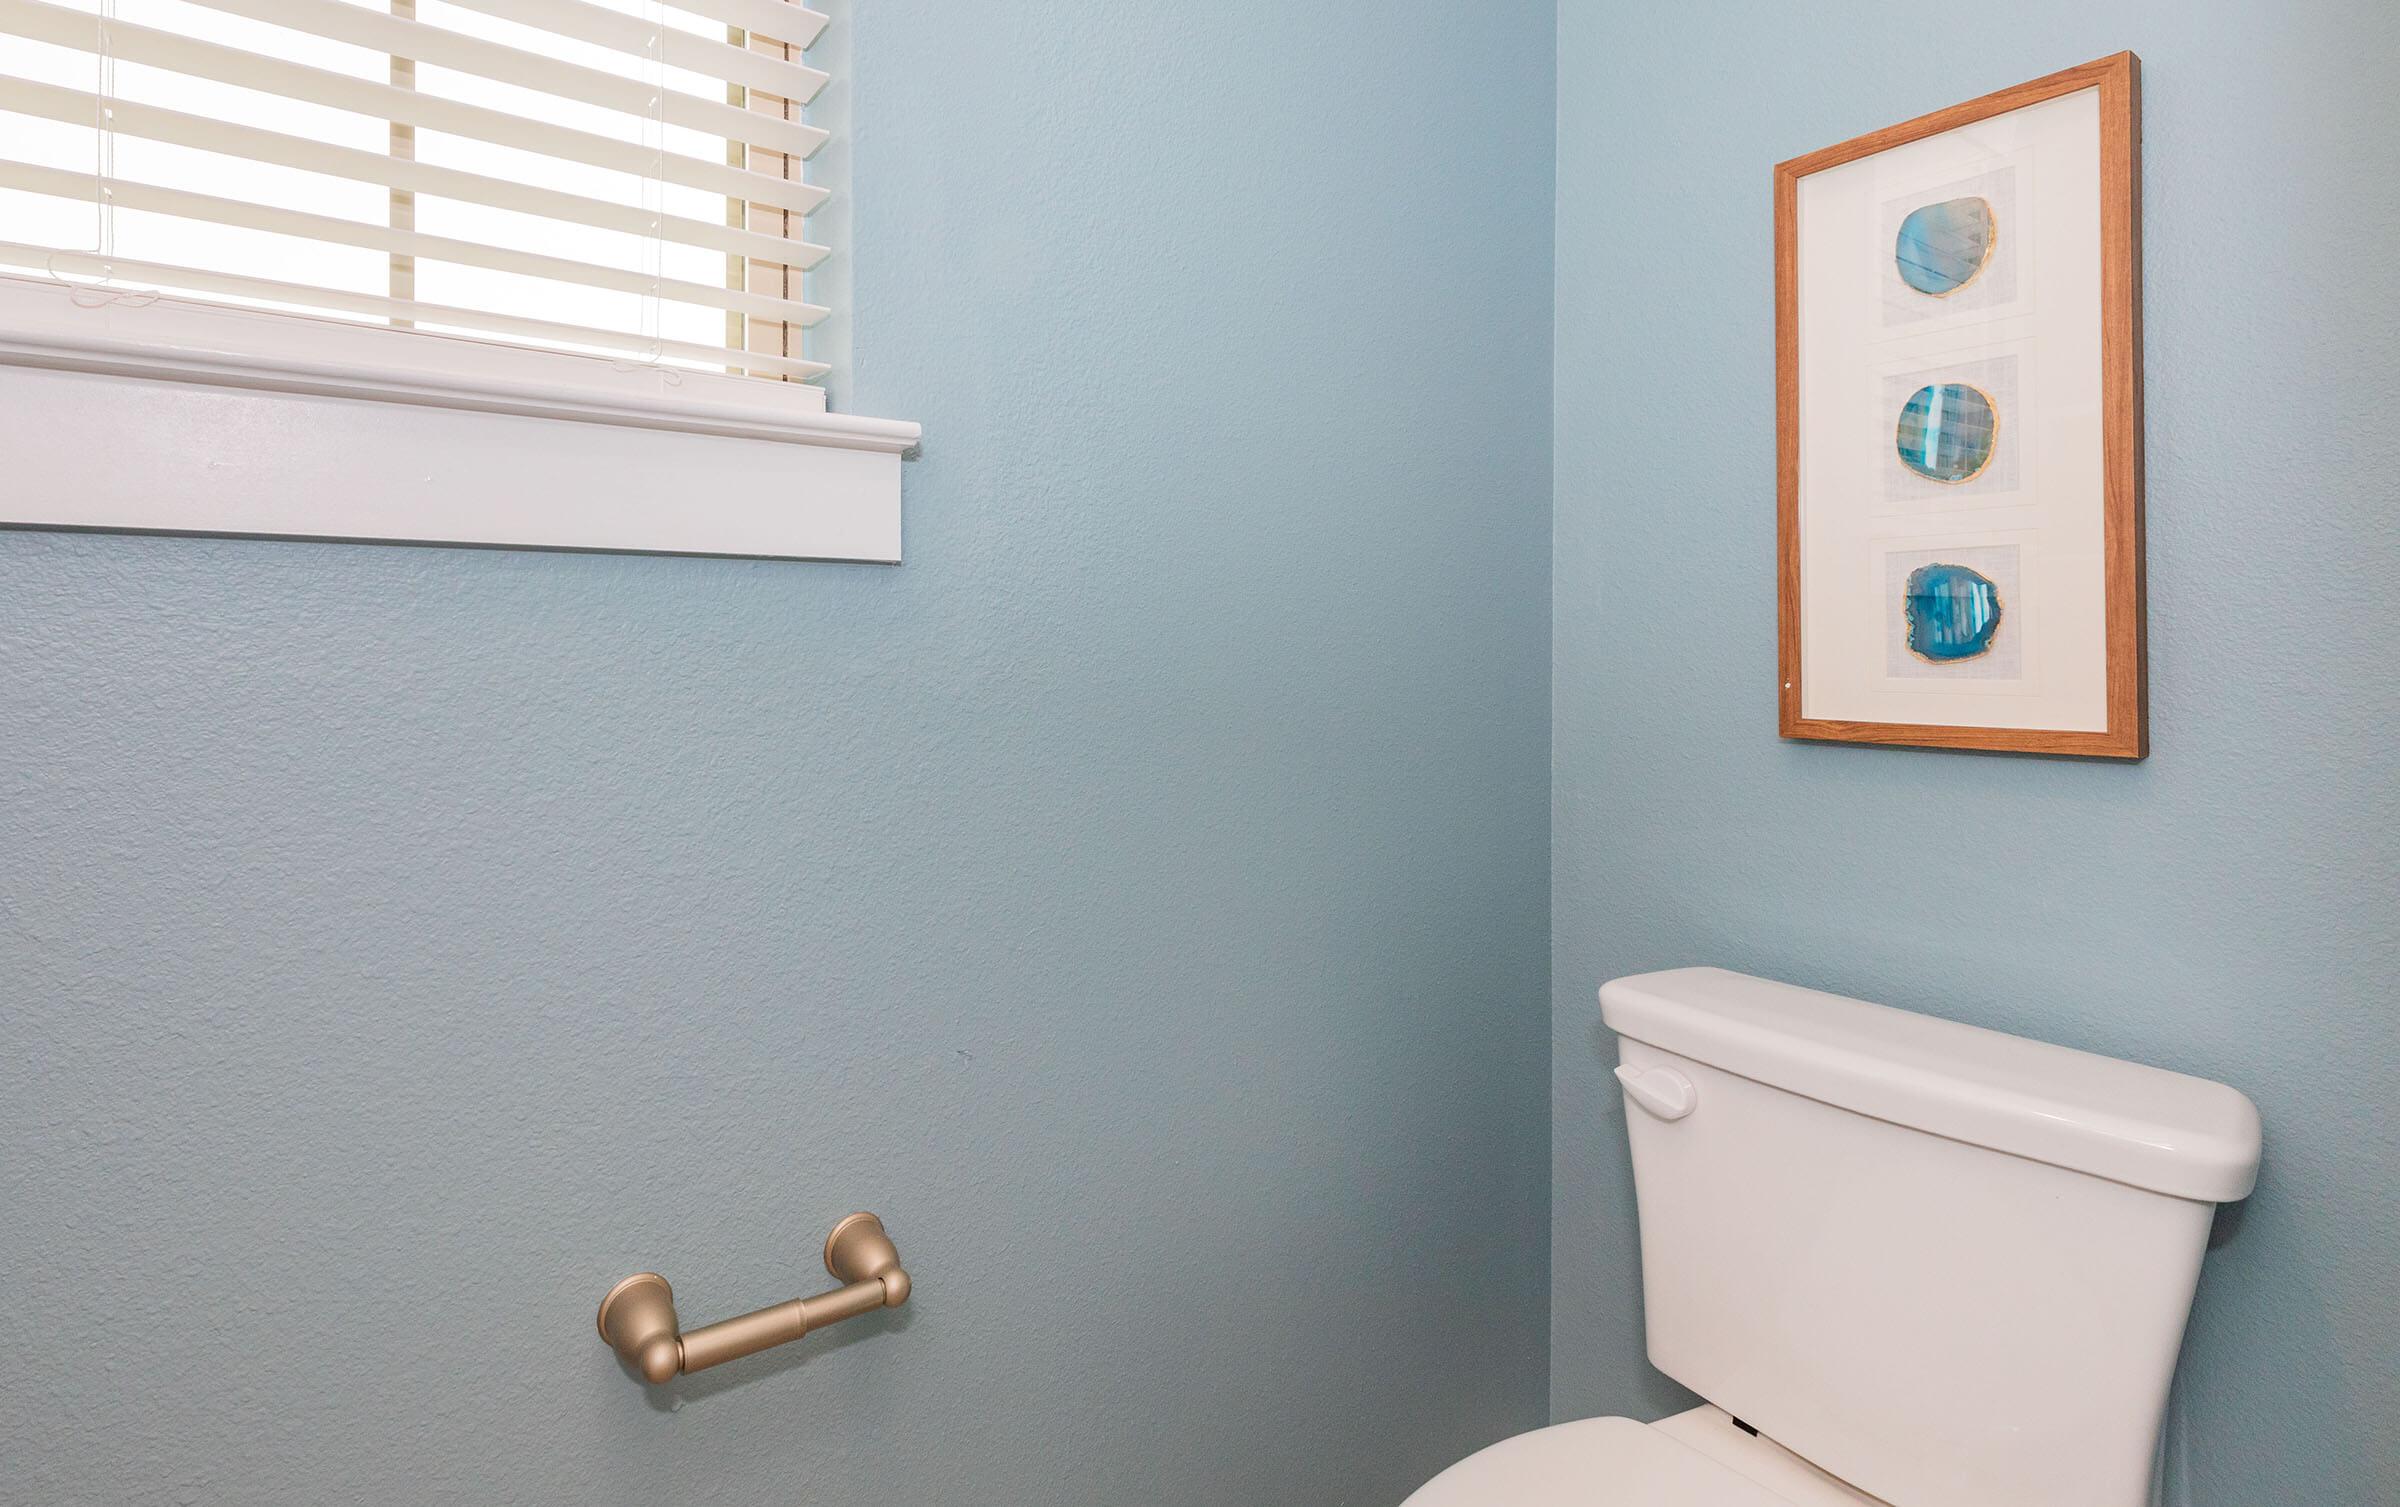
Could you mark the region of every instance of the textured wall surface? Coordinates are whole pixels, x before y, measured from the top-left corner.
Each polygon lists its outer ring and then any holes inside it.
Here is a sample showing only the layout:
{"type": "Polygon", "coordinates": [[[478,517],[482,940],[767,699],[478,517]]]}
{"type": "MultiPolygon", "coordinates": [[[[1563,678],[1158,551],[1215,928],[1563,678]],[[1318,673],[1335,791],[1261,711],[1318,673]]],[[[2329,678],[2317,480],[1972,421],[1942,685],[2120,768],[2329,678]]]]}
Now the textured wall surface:
{"type": "Polygon", "coordinates": [[[2400,1502],[2400,1118],[2400,1001],[2394,998],[2400,699],[2387,645],[2400,556],[2393,407],[2400,402],[2400,264],[2378,252],[2400,235],[2400,10],[2386,4],[2146,5],[2045,2],[1926,15],[1917,5],[1563,7],[1557,317],[1554,1415],[1663,1412],[1687,1400],[1643,1362],[1626,1154],[1592,990],[1610,975],[1708,961],[2220,1078],[2253,1095],[2268,1126],[2263,1181],[2208,1261],[2172,1424],[2171,1498],[2207,1507],[2400,1502]],[[2150,626],[2154,755],[2139,767],[1780,743],[1774,735],[1773,461],[1769,171],[1774,161],[2122,47],[2145,58],[2150,626]],[[1942,886],[1924,885],[1928,848],[1956,850],[1942,886]]]}
{"type": "Polygon", "coordinates": [[[0,533],[0,1269],[8,1273],[0,1500],[13,1504],[1386,1504],[1466,1449],[1541,1420],[1544,1408],[1551,9],[1318,4],[978,6],[886,0],[859,9],[854,410],[923,420],[902,569],[0,533]],[[854,1206],[881,1210],[919,1278],[915,1303],[808,1343],[645,1394],[594,1337],[592,1306],[626,1272],[665,1270],[694,1322],[817,1287],[824,1231],[854,1206]]]}

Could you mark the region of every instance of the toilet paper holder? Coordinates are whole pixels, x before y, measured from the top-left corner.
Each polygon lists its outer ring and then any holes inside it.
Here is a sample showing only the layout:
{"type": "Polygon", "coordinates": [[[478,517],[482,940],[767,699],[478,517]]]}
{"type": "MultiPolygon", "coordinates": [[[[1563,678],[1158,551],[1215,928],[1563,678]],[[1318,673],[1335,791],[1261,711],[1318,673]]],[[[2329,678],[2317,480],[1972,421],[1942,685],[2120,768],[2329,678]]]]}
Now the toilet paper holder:
{"type": "Polygon", "coordinates": [[[639,1273],[621,1280],[603,1299],[597,1316],[601,1337],[648,1382],[656,1384],[796,1340],[817,1329],[881,1308],[898,1307],[907,1300],[913,1284],[878,1216],[863,1211],[842,1219],[827,1237],[823,1258],[828,1272],[843,1285],[829,1292],[795,1299],[687,1332],[680,1331],[670,1284],[656,1272],[639,1273]]]}

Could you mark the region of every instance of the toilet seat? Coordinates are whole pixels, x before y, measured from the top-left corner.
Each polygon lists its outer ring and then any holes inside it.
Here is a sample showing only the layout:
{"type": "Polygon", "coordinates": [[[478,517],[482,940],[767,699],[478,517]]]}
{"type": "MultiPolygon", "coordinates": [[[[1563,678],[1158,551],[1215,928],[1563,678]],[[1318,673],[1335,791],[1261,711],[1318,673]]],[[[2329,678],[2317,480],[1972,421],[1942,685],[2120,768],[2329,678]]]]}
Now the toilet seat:
{"type": "Polygon", "coordinates": [[[1453,1465],[1409,1497],[1402,1507],[1793,1507],[1793,1503],[1660,1429],[1624,1418],[1604,1417],[1556,1425],[1505,1439],[1453,1465]]]}

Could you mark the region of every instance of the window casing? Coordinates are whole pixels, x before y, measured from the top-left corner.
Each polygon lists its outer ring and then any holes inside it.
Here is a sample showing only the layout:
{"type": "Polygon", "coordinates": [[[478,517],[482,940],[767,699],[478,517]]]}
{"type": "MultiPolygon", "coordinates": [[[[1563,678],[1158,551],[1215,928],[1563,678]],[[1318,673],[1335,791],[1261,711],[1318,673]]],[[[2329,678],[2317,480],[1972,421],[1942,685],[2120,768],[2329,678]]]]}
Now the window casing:
{"type": "MultiPolygon", "coordinates": [[[[213,360],[228,385],[679,429],[897,456],[914,441],[915,427],[828,416],[804,330],[828,312],[807,298],[807,272],[829,253],[805,238],[805,216],[828,196],[803,165],[828,132],[805,117],[824,76],[803,58],[828,18],[781,0],[378,0],[0,0],[0,363],[70,370],[80,321],[93,370],[202,383],[213,360]],[[741,24],[774,23],[789,40],[741,24]]],[[[41,523],[8,506],[0,522],[41,523]]]]}

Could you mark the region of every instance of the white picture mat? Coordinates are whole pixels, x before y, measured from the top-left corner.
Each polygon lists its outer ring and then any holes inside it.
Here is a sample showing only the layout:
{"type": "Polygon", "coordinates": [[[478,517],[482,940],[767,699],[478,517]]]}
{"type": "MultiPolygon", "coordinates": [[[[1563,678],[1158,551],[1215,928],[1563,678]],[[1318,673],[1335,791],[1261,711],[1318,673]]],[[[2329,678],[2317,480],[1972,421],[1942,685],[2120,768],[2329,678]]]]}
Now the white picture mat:
{"type": "Polygon", "coordinates": [[[2107,725],[2104,424],[2101,346],[2100,113],[2095,86],[1800,178],[1797,189],[1801,716],[1811,719],[2105,732],[2107,725]],[[1889,675],[1885,559],[1895,550],[1987,543],[1999,535],[2025,540],[2040,562],[2011,606],[2023,647],[2023,675],[2002,688],[1973,679],[1889,675]],[[1980,362],[2014,355],[2020,395],[2001,423],[2019,425],[2021,473],[2009,489],[1979,495],[1971,481],[1920,511],[1894,505],[1887,468],[1901,465],[1890,436],[1897,414],[1883,415],[1887,374],[1900,367],[1980,362]],[[2022,237],[2013,298],[1980,320],[1938,320],[1914,331],[1886,320],[1886,301],[1898,279],[1888,229],[1893,209],[2011,166],[2020,213],[1998,233],[2022,237]]]}

